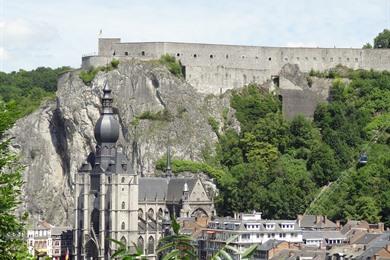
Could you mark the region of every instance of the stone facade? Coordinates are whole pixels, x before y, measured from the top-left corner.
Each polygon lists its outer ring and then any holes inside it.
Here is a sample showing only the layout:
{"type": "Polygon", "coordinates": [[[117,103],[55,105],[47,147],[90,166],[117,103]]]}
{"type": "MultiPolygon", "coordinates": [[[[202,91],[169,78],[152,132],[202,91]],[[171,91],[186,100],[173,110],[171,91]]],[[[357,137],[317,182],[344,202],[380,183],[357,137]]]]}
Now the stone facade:
{"type": "Polygon", "coordinates": [[[112,106],[111,90],[106,83],[103,91],[101,116],[96,123],[94,133],[97,144],[95,153],[91,153],[76,175],[74,191],[75,209],[74,215],[75,219],[73,247],[75,259],[109,259],[116,249],[116,244],[106,238],[111,238],[120,241],[129,246],[130,250],[135,250],[133,242],[140,248],[148,259],[155,259],[157,243],[166,230],[163,223],[168,223],[170,216],[180,217],[208,218],[215,215],[215,211],[211,194],[207,192],[200,178],[174,177],[169,170],[166,177],[139,177],[124,153],[122,147],[117,144],[120,132],[120,126],[112,106]]]}
{"type": "Polygon", "coordinates": [[[94,66],[105,65],[113,59],[129,59],[154,60],[160,58],[164,54],[170,54],[180,61],[185,72],[185,77],[187,81],[201,92],[216,94],[251,83],[262,83],[278,73],[285,64],[297,64],[303,72],[308,72],[312,69],[321,71],[332,68],[339,64],[356,69],[390,70],[390,51],[386,49],[364,49],[342,48],[304,48],[270,47],[226,45],[167,42],[146,42],[122,43],[119,38],[99,38],[98,56],[86,56],[82,58],[82,65],[84,69],[94,66]]]}

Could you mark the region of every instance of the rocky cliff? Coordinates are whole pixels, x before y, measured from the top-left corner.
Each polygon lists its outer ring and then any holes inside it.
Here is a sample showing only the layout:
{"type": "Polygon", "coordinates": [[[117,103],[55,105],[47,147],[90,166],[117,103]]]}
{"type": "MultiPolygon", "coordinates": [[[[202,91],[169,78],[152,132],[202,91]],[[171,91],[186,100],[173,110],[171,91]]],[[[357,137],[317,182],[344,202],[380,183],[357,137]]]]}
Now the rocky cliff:
{"type": "Polygon", "coordinates": [[[99,72],[89,87],[79,79],[79,70],[66,73],[59,78],[56,101],[46,103],[37,111],[18,121],[8,134],[13,137],[12,145],[16,152],[20,152],[22,162],[26,165],[25,174],[24,205],[34,220],[40,216],[57,225],[72,224],[73,207],[72,184],[75,174],[82,163],[95,148],[93,132],[94,125],[99,116],[100,100],[103,86],[106,80],[113,90],[114,106],[121,124],[121,132],[118,144],[122,146],[129,158],[133,162],[134,168],[140,175],[155,175],[155,162],[166,153],[168,139],[171,144],[173,156],[184,159],[201,160],[201,153],[206,144],[210,144],[216,141],[216,136],[208,123],[208,118],[212,116],[221,122],[224,109],[229,108],[229,98],[201,94],[183,80],[174,76],[164,68],[151,62],[140,62],[135,60],[121,63],[117,69],[107,72],[99,72]]]}

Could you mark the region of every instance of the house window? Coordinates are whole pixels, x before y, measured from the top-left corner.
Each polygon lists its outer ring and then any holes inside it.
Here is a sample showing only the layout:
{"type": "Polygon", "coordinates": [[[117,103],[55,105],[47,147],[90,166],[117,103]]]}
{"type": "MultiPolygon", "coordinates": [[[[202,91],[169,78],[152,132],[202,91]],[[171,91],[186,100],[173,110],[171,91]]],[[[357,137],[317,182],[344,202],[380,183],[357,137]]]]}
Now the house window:
{"type": "Polygon", "coordinates": [[[125,224],[126,223],[122,222],[121,227],[122,230],[126,229],[125,228],[125,224]]]}

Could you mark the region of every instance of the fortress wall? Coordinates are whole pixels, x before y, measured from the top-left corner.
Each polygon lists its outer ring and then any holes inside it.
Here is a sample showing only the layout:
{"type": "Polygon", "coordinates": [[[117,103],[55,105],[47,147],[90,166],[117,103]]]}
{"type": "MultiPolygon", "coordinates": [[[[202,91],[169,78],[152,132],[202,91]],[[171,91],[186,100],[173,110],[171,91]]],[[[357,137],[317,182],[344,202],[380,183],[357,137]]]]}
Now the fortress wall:
{"type": "Polygon", "coordinates": [[[85,56],[87,57],[82,57],[82,61],[81,68],[85,70],[87,70],[91,68],[92,67],[105,66],[111,62],[112,61],[112,57],[102,56],[85,56]]]}
{"type": "MultiPolygon", "coordinates": [[[[147,60],[160,58],[164,54],[170,54],[176,57],[186,69],[186,79],[201,92],[217,94],[231,88],[236,88],[252,82],[261,83],[278,74],[283,66],[288,63],[298,65],[301,71],[308,72],[312,69],[321,71],[332,68],[339,64],[356,69],[390,70],[390,51],[385,49],[363,49],[341,48],[303,48],[269,47],[229,45],[161,42],[121,43],[119,38],[99,39],[99,56],[122,59],[134,58],[147,60]]],[[[94,56],[83,58],[83,68],[92,65],[97,66],[108,62],[94,56]]]]}

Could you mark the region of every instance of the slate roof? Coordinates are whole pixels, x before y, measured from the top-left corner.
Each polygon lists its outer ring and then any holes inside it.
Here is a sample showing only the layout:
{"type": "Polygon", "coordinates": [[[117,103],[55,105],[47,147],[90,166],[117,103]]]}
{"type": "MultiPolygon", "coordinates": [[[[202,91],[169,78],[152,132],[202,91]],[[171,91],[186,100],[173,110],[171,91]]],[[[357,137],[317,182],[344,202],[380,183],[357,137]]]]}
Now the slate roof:
{"type": "Polygon", "coordinates": [[[325,217],[323,216],[318,216],[320,219],[321,220],[317,222],[317,216],[315,215],[303,215],[301,220],[300,221],[300,227],[304,229],[321,229],[334,228],[334,229],[337,227],[336,224],[325,217]]]}
{"type": "Polygon", "coordinates": [[[270,240],[269,240],[262,244],[258,246],[258,250],[264,251],[268,251],[271,250],[271,249],[276,247],[283,242],[285,241],[278,240],[272,239],[270,240]]]}
{"type": "Polygon", "coordinates": [[[166,200],[167,196],[169,178],[157,177],[146,177],[144,178],[139,178],[139,201],[145,201],[166,200]]]}
{"type": "Polygon", "coordinates": [[[160,177],[144,177],[139,179],[139,201],[160,201],[179,202],[181,199],[183,194],[184,184],[187,183],[190,192],[192,191],[197,181],[197,178],[188,178],[176,177],[172,178],[160,177]]]}
{"type": "Polygon", "coordinates": [[[366,234],[362,237],[353,243],[356,244],[367,244],[369,243],[376,238],[377,238],[382,234],[380,234],[370,233],[366,234]]]}
{"type": "Polygon", "coordinates": [[[303,239],[315,239],[319,238],[328,239],[346,239],[345,235],[344,235],[339,231],[303,231],[303,239]]]}
{"type": "Polygon", "coordinates": [[[183,193],[184,184],[187,183],[189,191],[190,192],[192,191],[198,179],[194,178],[171,178],[168,185],[168,192],[167,201],[177,202],[181,200],[183,193]]]}

